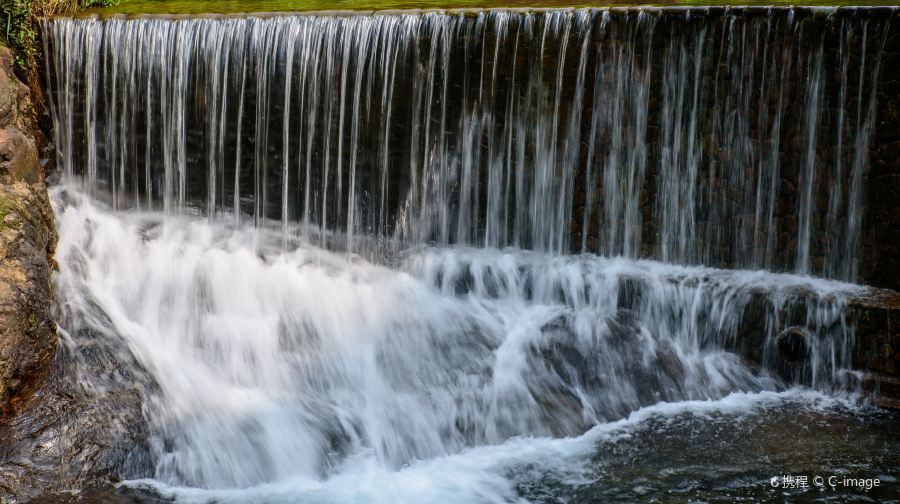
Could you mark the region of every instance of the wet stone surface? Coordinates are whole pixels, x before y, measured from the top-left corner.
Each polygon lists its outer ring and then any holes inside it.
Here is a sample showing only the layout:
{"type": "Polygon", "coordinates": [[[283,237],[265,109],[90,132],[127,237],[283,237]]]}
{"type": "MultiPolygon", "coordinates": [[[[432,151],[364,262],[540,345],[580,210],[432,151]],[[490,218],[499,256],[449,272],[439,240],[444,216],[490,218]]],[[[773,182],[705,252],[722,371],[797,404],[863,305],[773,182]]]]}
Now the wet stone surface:
{"type": "Polygon", "coordinates": [[[622,501],[645,502],[684,501],[717,502],[783,500],[794,502],[870,502],[896,499],[900,486],[900,415],[882,411],[859,412],[848,410],[817,412],[790,405],[738,417],[719,414],[701,417],[689,415],[654,419],[615,440],[599,443],[591,460],[588,481],[572,483],[551,474],[528,474],[536,478],[527,481],[519,475],[513,477],[520,481],[518,488],[526,499],[545,503],[622,501]],[[880,486],[869,489],[842,485],[846,478],[879,478],[880,486]],[[808,488],[784,488],[784,476],[807,476],[808,488]],[[824,478],[822,487],[814,483],[815,475],[824,478]],[[828,484],[830,476],[834,476],[835,489],[828,484]],[[772,477],[777,477],[778,488],[772,486],[772,477]]]}

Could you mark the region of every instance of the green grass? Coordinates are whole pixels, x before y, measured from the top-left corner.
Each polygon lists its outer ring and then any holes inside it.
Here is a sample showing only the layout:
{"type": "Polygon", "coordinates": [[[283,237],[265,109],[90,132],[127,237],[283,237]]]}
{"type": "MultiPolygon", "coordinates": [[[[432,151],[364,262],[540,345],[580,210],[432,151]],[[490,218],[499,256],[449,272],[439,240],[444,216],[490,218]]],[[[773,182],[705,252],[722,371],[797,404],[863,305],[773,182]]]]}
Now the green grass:
{"type": "Polygon", "coordinates": [[[50,16],[59,13],[70,13],[86,8],[101,8],[110,7],[119,0],[0,0],[0,43],[13,51],[15,67],[22,75],[34,71],[35,56],[38,49],[36,43],[37,35],[36,20],[42,17],[50,16]]]}
{"type": "MultiPolygon", "coordinates": [[[[731,2],[700,0],[696,1],[682,0],[656,0],[640,1],[604,0],[596,2],[579,0],[331,0],[120,0],[118,4],[112,7],[87,9],[87,12],[105,15],[118,14],[186,14],[264,12],[294,12],[328,10],[364,10],[417,9],[505,8],[546,7],[595,7],[641,5],[677,6],[694,5],[700,6],[717,5],[825,5],[833,6],[860,5],[860,1],[835,0],[813,1],[771,0],[766,1],[752,0],[738,0],[731,2]]],[[[899,0],[866,0],[863,5],[896,5],[899,0]]]]}

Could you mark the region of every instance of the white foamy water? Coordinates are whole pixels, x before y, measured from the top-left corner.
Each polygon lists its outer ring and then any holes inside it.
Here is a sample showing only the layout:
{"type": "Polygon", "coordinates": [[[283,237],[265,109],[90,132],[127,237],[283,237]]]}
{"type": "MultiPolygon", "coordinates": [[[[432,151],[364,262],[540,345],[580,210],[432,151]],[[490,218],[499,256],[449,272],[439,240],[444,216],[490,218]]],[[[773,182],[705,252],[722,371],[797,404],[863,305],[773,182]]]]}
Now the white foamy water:
{"type": "Polygon", "coordinates": [[[53,195],[59,229],[57,291],[66,315],[59,323],[75,337],[121,338],[152,379],[140,384],[157,463],[153,480],[139,482],[186,501],[437,502],[506,502],[518,500],[513,472],[546,468],[575,479],[596,442],[650,416],[716,411],[732,414],[791,399],[810,405],[834,400],[815,392],[783,391],[787,383],[767,369],[751,369],[740,356],[754,337],[765,363],[778,357],[773,342],[784,325],[802,322],[810,352],[799,381],[825,391],[845,385],[852,333],[842,307],[860,287],[807,277],[689,267],[594,256],[551,256],[511,249],[413,249],[387,266],[309,246],[283,249],[281,230],[231,226],[196,217],[114,212],[82,194],[57,187],[53,195]]]}

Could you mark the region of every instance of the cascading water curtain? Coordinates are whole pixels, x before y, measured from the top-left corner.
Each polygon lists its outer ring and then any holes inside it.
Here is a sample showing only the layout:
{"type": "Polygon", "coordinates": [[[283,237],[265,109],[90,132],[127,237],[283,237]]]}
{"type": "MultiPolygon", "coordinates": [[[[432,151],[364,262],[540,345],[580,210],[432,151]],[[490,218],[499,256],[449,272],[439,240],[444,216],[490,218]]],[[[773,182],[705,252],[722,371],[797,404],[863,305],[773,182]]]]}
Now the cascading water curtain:
{"type": "Polygon", "coordinates": [[[774,10],[746,9],[702,15],[684,11],[643,9],[388,15],[157,19],[58,19],[45,24],[59,159],[67,178],[108,196],[116,208],[162,208],[169,212],[201,211],[213,219],[282,226],[286,242],[301,239],[381,258],[418,244],[518,247],[556,253],[586,251],[679,263],[788,271],[853,281],[856,277],[870,137],[873,133],[881,50],[893,16],[869,17],[864,10],[836,9],[773,15],[774,10]]]}

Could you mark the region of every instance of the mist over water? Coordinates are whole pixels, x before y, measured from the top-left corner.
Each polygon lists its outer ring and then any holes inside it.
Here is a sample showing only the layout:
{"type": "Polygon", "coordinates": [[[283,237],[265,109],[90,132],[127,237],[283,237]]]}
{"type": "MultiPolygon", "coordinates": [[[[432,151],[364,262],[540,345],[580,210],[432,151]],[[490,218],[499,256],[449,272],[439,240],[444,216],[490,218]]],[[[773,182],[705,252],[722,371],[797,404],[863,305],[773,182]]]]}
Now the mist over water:
{"type": "MultiPolygon", "coordinates": [[[[881,46],[889,23],[830,10],[819,17],[765,10],[700,19],[685,11],[591,10],[463,15],[294,16],[179,19],[58,19],[45,24],[55,131],[63,178],[52,194],[59,229],[57,291],[63,336],[124,345],[141,369],[135,375],[155,466],[148,478],[124,483],[185,502],[509,502],[632,499],[708,477],[713,459],[688,463],[699,472],[684,475],[646,455],[660,439],[683,441],[730,453],[716,433],[725,425],[760,434],[762,447],[774,442],[772,428],[793,421],[820,440],[790,455],[785,467],[832,448],[840,436],[863,435],[870,410],[858,404],[859,373],[851,371],[854,325],[846,307],[867,288],[855,285],[865,178],[881,46]],[[642,460],[648,474],[627,476],[626,460],[642,460]],[[780,216],[784,191],[792,196],[791,221],[780,216]],[[825,144],[839,152],[833,163],[815,157],[825,144]],[[826,29],[838,34],[837,53],[824,43],[826,29]],[[844,69],[836,89],[829,72],[844,69]]],[[[770,478],[755,445],[734,450],[735,464],[707,495],[739,496],[770,478]]],[[[894,470],[900,462],[887,454],[871,470],[894,470]]],[[[87,372],[79,378],[88,389],[102,382],[87,372]]]]}

